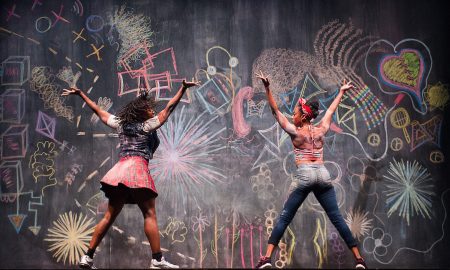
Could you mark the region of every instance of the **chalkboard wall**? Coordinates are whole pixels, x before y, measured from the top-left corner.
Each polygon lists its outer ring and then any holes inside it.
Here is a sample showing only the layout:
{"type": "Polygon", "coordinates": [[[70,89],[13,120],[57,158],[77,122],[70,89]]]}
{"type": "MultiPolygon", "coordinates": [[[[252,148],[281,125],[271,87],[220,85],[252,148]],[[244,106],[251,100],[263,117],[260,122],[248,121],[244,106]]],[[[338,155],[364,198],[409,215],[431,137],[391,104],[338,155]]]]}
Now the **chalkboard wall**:
{"type": "MultiPolygon", "coordinates": [[[[189,90],[165,125],[158,132],[162,142],[149,165],[158,190],[157,213],[162,245],[166,257],[185,268],[252,268],[265,251],[268,237],[287,197],[295,168],[292,145],[271,114],[261,82],[254,75],[259,69],[270,76],[272,90],[281,111],[291,118],[294,104],[299,97],[318,100],[322,111],[329,106],[344,78],[352,80],[358,89],[347,92],[333,117],[333,124],[325,139],[324,156],[336,190],[340,209],[370,268],[410,268],[449,267],[448,207],[449,203],[448,155],[449,52],[448,48],[450,23],[444,1],[246,1],[85,1],[4,0],[0,5],[0,138],[1,142],[0,183],[0,268],[73,268],[86,248],[95,225],[105,213],[107,201],[99,189],[102,176],[118,161],[118,139],[115,131],[104,125],[77,96],[61,97],[63,87],[78,86],[103,108],[113,114],[137,95],[140,89],[148,89],[158,102],[157,109],[161,110],[178,89],[183,79],[199,78],[201,85],[189,90]]],[[[311,193],[290,225],[273,257],[276,268],[353,268],[353,257],[311,193]]],[[[96,266],[104,268],[145,268],[149,266],[150,248],[143,231],[143,218],[137,206],[127,204],[99,247],[95,259],[96,266]]]]}

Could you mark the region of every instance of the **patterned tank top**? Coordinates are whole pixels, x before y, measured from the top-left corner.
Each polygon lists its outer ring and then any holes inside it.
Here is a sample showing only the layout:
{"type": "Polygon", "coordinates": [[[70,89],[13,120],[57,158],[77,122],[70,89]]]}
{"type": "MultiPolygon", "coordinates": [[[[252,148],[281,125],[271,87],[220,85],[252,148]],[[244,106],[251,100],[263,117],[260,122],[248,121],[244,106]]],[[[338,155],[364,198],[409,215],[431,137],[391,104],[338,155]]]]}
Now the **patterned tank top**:
{"type": "Polygon", "coordinates": [[[310,161],[323,160],[323,146],[322,148],[314,149],[313,150],[309,149],[304,149],[294,148],[295,159],[296,163],[300,162],[301,161],[310,161]]]}

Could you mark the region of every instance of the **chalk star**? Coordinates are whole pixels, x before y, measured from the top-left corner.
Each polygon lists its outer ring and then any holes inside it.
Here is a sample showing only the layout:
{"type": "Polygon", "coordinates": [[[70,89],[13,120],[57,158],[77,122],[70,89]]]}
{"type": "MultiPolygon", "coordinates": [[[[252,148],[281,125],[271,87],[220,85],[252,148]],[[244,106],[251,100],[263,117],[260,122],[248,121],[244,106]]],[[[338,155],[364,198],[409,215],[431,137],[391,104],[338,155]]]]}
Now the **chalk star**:
{"type": "Polygon", "coordinates": [[[61,16],[62,11],[63,9],[63,5],[61,5],[60,9],[59,14],[57,14],[53,11],[50,12],[56,17],[56,18],[55,22],[52,25],[52,27],[55,26],[56,23],[60,20],[67,23],[71,23],[70,22],[61,16]]]}
{"type": "Polygon", "coordinates": [[[95,54],[97,56],[97,60],[100,61],[102,60],[99,53],[100,51],[104,46],[103,44],[100,48],[97,49],[93,44],[90,44],[94,51],[90,54],[85,57],[88,58],[93,55],[95,54]]]}
{"type": "Polygon", "coordinates": [[[85,41],[87,40],[82,36],[82,34],[84,30],[84,28],[82,28],[82,30],[78,33],[74,31],[71,32],[76,35],[76,37],[73,41],[74,44],[78,39],[81,39],[85,41]]]}
{"type": "Polygon", "coordinates": [[[7,15],[6,21],[9,21],[10,17],[13,16],[17,18],[20,18],[21,16],[15,13],[16,4],[15,6],[15,4],[10,8],[12,9],[7,10],[9,9],[6,9],[8,13],[8,17],[7,15]]]}

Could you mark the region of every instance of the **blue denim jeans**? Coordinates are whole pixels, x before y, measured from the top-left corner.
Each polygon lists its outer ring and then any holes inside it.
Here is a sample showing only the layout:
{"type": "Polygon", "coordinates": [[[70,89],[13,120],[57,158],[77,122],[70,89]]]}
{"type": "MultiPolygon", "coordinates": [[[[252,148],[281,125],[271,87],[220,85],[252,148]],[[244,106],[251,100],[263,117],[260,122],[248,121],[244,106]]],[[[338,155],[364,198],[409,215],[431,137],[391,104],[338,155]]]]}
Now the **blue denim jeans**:
{"type": "Polygon", "coordinates": [[[289,189],[290,194],[287,200],[269,239],[268,243],[277,246],[287,227],[294,217],[297,211],[308,195],[312,191],[333,224],[349,248],[357,246],[357,242],[354,238],[349,228],[345,222],[338,208],[335,190],[331,182],[330,174],[324,165],[308,164],[298,166],[294,179],[289,189]]]}

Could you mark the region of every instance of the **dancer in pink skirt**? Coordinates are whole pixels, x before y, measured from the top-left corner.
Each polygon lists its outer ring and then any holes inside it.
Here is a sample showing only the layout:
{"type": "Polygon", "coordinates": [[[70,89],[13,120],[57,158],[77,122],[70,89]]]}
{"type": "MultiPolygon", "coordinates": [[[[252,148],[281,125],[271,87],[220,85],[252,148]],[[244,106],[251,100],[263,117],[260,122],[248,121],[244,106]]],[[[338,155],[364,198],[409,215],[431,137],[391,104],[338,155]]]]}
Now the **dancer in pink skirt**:
{"type": "Polygon", "coordinates": [[[101,188],[109,200],[108,209],[101,221],[96,226],[89,247],[85,255],[81,257],[79,264],[80,268],[94,269],[93,258],[95,250],[111,225],[122,209],[125,204],[137,204],[144,215],[144,230],[150,244],[152,252],[152,259],[149,268],[180,268],[166,261],[162,255],[160,245],[160,237],[158,229],[155,207],[155,200],[158,195],[155,186],[154,181],[149,173],[148,162],[152,157],[159,143],[156,130],[165,123],[188,88],[199,84],[198,81],[189,82],[183,81],[182,87],[161,112],[155,115],[154,106],[154,101],[148,98],[148,93],[144,93],[123,107],[116,117],[102,109],[79,89],[75,88],[64,89],[63,95],[79,95],[92,110],[96,113],[103,123],[118,130],[120,142],[120,160],[104,177],[101,181],[101,188]]]}

